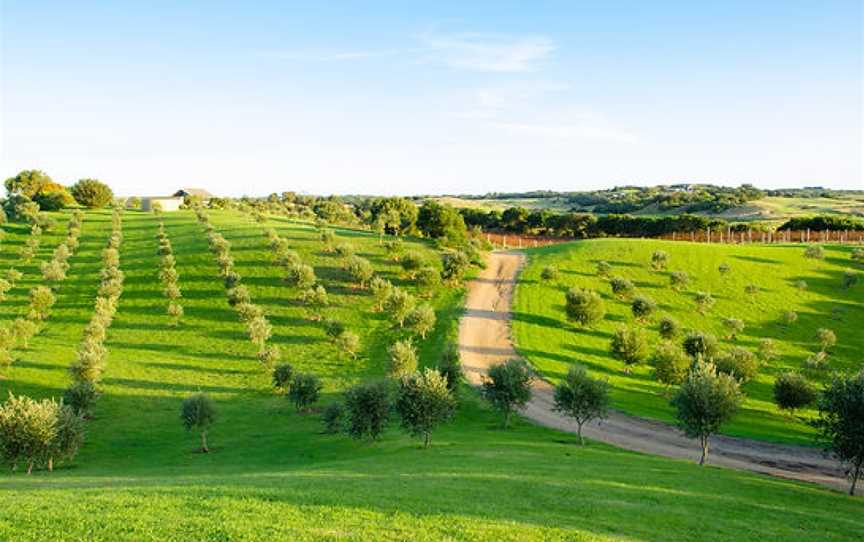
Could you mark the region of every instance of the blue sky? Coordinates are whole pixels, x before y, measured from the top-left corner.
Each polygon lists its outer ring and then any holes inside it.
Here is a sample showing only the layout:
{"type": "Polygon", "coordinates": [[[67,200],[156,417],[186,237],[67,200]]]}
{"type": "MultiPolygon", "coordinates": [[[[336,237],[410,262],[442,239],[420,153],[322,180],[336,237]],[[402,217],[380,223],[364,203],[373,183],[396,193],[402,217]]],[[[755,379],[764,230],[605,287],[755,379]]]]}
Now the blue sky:
{"type": "Polygon", "coordinates": [[[166,193],[181,185],[204,186],[220,194],[261,194],[288,189],[313,193],[474,193],[536,189],[581,190],[617,185],[693,181],[783,187],[816,185],[864,189],[864,74],[862,1],[462,2],[50,2],[0,0],[2,177],[35,167],[68,184],[82,177],[99,177],[123,194],[166,193]]]}

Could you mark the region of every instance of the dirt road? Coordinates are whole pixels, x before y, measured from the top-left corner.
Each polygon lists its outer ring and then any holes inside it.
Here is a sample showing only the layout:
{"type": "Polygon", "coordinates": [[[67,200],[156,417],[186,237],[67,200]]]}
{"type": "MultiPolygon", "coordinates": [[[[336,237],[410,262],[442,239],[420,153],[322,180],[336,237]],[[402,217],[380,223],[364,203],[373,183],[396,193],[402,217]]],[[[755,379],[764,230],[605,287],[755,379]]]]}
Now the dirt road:
{"type": "MultiPolygon", "coordinates": [[[[473,385],[479,385],[489,366],[516,356],[510,333],[510,314],[512,297],[518,273],[524,261],[524,254],[513,252],[491,252],[486,270],[470,283],[466,301],[466,312],[459,325],[459,344],[467,379],[473,385]]],[[[716,435],[712,440],[708,464],[763,473],[781,477],[817,483],[841,490],[847,490],[847,482],[838,463],[824,456],[820,450],[716,435]]],[[[582,431],[586,437],[630,450],[698,462],[700,451],[697,442],[685,437],[672,425],[613,412],[608,419],[585,426],[582,431]]],[[[575,432],[575,423],[553,411],[552,385],[539,378],[534,383],[533,398],[523,411],[523,415],[539,424],[561,430],[575,432]]]]}

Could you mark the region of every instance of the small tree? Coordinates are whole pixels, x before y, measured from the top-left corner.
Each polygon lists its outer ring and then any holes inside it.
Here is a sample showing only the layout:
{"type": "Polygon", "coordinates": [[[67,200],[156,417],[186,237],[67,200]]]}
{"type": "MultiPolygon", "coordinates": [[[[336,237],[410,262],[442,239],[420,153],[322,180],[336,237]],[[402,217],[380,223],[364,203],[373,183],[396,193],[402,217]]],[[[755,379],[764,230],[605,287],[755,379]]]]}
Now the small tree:
{"type": "Polygon", "coordinates": [[[687,374],[692,362],[686,354],[680,347],[668,342],[661,342],[656,348],[650,359],[650,363],[653,367],[654,371],[654,375],[657,380],[667,386],[677,385],[683,382],[687,374]]]}
{"type": "Polygon", "coordinates": [[[326,406],[322,414],[322,423],[324,427],[324,432],[330,434],[334,434],[341,431],[345,415],[345,407],[340,403],[332,403],[326,406]]]}
{"type": "Polygon", "coordinates": [[[429,332],[434,329],[436,322],[436,315],[434,310],[431,305],[427,304],[416,306],[406,317],[405,322],[407,327],[412,331],[418,334],[425,340],[429,332]]]}
{"type": "Polygon", "coordinates": [[[805,280],[801,279],[800,280],[796,280],[794,284],[795,288],[799,290],[800,291],[804,291],[808,289],[808,284],[805,280]]]}
{"type": "Polygon", "coordinates": [[[577,288],[572,288],[565,294],[565,311],[569,320],[577,323],[582,326],[591,326],[602,320],[605,315],[605,306],[603,300],[598,293],[592,290],[577,288]]]}
{"type": "Polygon", "coordinates": [[[606,418],[610,402],[608,382],[589,377],[584,367],[578,364],[570,367],[566,379],[555,387],[554,398],[555,410],[574,419],[577,424],[577,432],[581,445],[585,445],[582,430],[584,424],[596,418],[606,418]]]}
{"type": "Polygon", "coordinates": [[[644,362],[648,356],[648,345],[645,333],[642,328],[621,326],[614,333],[610,345],[610,350],[612,357],[625,363],[628,374],[632,365],[636,365],[644,362]]]}
{"type": "Polygon", "coordinates": [[[843,274],[841,280],[841,287],[844,289],[849,289],[853,287],[857,284],[858,280],[858,273],[851,270],[846,270],[843,274]]]}
{"type": "Polygon", "coordinates": [[[64,403],[70,407],[75,413],[86,419],[91,418],[96,401],[99,395],[98,389],[95,384],[89,381],[79,381],[73,383],[66,390],[64,394],[64,403]]]}
{"type": "Polygon", "coordinates": [[[353,359],[356,359],[358,353],[361,347],[361,342],[359,337],[356,333],[349,331],[345,331],[335,338],[334,343],[339,350],[347,354],[353,359]]]}
{"type": "Polygon", "coordinates": [[[722,262],[718,267],[718,272],[723,276],[727,275],[731,270],[731,268],[729,264],[725,262],[722,262]]]}
{"type": "Polygon", "coordinates": [[[170,301],[167,306],[166,310],[167,314],[170,318],[169,324],[174,327],[178,326],[184,314],[184,310],[182,305],[174,301],[170,301]]]}
{"type": "Polygon", "coordinates": [[[362,289],[365,289],[369,282],[374,277],[374,269],[368,260],[359,256],[354,256],[352,255],[346,259],[344,267],[353,281],[362,289]]]}
{"type": "Polygon", "coordinates": [[[651,265],[654,270],[659,271],[665,270],[667,268],[669,259],[668,253],[662,250],[657,250],[653,252],[651,259],[651,265]]]}
{"type": "Polygon", "coordinates": [[[718,350],[718,345],[716,337],[709,333],[698,331],[691,331],[686,336],[683,342],[684,351],[694,360],[701,358],[709,361],[716,357],[718,350]]]}
{"type": "Polygon", "coordinates": [[[681,271],[675,271],[670,274],[670,285],[673,290],[677,291],[681,291],[687,288],[690,281],[688,273],[681,271]]]}
{"type": "Polygon", "coordinates": [[[300,297],[301,301],[308,309],[309,315],[311,319],[316,321],[321,319],[321,309],[329,304],[329,299],[327,291],[321,284],[303,291],[300,297]]]}
{"type": "Polygon", "coordinates": [[[757,354],[764,363],[770,362],[776,359],[779,355],[776,345],[773,340],[766,338],[760,340],[757,349],[757,354]]]}
{"type": "Polygon", "coordinates": [[[201,440],[201,452],[206,453],[210,451],[208,447],[206,435],[208,430],[216,420],[216,410],[214,404],[208,396],[200,392],[184,399],[181,408],[181,420],[185,429],[189,431],[195,430],[200,432],[201,440]]]}
{"type": "Polygon", "coordinates": [[[793,311],[785,311],[782,316],[782,320],[785,326],[788,327],[795,323],[798,318],[798,314],[793,311]]]}
{"type": "Polygon", "coordinates": [[[414,307],[417,301],[407,292],[399,288],[393,288],[386,299],[384,305],[384,309],[399,326],[400,328],[404,326],[405,319],[414,307]]]}
{"type": "Polygon", "coordinates": [[[727,331],[727,336],[725,337],[729,340],[737,340],[737,335],[743,331],[745,327],[745,323],[741,320],[733,317],[729,317],[727,318],[723,318],[722,322],[727,331]]]}
{"type": "Polygon", "coordinates": [[[819,415],[815,423],[826,446],[834,455],[848,466],[847,473],[851,480],[849,495],[855,495],[856,486],[864,468],[864,370],[853,376],[845,375],[835,375],[832,381],[824,389],[818,403],[819,415]]]}
{"type": "Polygon", "coordinates": [[[248,322],[247,329],[250,340],[253,344],[257,346],[259,352],[263,351],[267,340],[272,336],[272,326],[266,318],[267,317],[259,316],[248,322]]]}
{"type": "Polygon", "coordinates": [[[431,440],[431,433],[437,426],[447,421],[454,415],[457,404],[447,384],[447,380],[436,370],[427,367],[423,372],[419,372],[403,377],[400,381],[396,402],[396,409],[400,415],[402,428],[411,435],[423,438],[424,448],[428,448],[431,440]]]}
{"type": "Polygon", "coordinates": [[[596,272],[597,276],[602,277],[608,277],[612,270],[612,265],[605,261],[599,261],[596,265],[596,272]]]}
{"type": "Polygon", "coordinates": [[[759,362],[755,355],[747,349],[735,347],[719,356],[714,360],[716,368],[719,373],[727,374],[733,377],[740,383],[745,383],[753,379],[758,375],[759,367],[759,362]]]}
{"type": "Polygon", "coordinates": [[[338,256],[344,258],[350,258],[355,255],[356,250],[352,244],[348,243],[340,243],[335,246],[335,251],[338,256]]]}
{"type": "Polygon", "coordinates": [[[703,315],[710,311],[713,307],[715,303],[714,297],[709,293],[700,291],[695,294],[694,299],[698,312],[703,315]]]}
{"type": "Polygon", "coordinates": [[[494,408],[503,414],[503,425],[505,429],[509,426],[510,418],[515,410],[524,406],[531,398],[533,377],[527,363],[519,359],[512,359],[504,363],[493,365],[488,372],[488,376],[483,378],[482,387],[482,396],[491,403],[494,408]]]}
{"type": "Polygon", "coordinates": [[[390,357],[389,377],[397,379],[410,374],[417,370],[418,363],[416,350],[411,342],[407,340],[401,340],[395,342],[388,350],[390,357]]]}
{"type": "Polygon", "coordinates": [[[11,325],[11,331],[14,338],[21,346],[25,350],[29,348],[29,340],[38,332],[38,326],[35,321],[23,318],[16,318],[11,325]]]}
{"type": "Polygon", "coordinates": [[[541,272],[541,279],[545,281],[551,281],[558,280],[559,276],[559,271],[556,267],[552,266],[546,266],[541,272]]]}
{"type": "Polygon", "coordinates": [[[745,286],[744,290],[746,294],[750,297],[752,303],[754,302],[756,297],[760,291],[760,289],[758,285],[750,283],[745,286]]]}
{"type": "Polygon", "coordinates": [[[359,439],[367,437],[376,441],[384,431],[389,423],[391,404],[389,385],[384,381],[375,382],[357,385],[346,391],[344,404],[347,417],[347,431],[352,438],[359,439]]]}
{"type": "Polygon", "coordinates": [[[444,348],[440,359],[438,363],[438,371],[446,378],[448,388],[455,398],[458,394],[459,385],[464,379],[458,345],[454,342],[449,342],[444,348]]]}
{"type": "Polygon", "coordinates": [[[400,258],[400,263],[407,276],[412,279],[415,278],[416,272],[425,265],[425,259],[418,252],[412,251],[408,251],[400,258]]]}
{"type": "Polygon", "coordinates": [[[809,245],[805,250],[805,258],[812,259],[824,259],[825,255],[824,248],[820,245],[809,245]]]}
{"type": "Polygon", "coordinates": [[[850,256],[851,259],[856,262],[864,262],[864,248],[860,247],[856,247],[852,249],[850,256]]]}
{"type": "Polygon", "coordinates": [[[820,351],[827,353],[829,349],[835,345],[837,341],[835,333],[831,330],[826,328],[819,328],[816,333],[816,337],[819,342],[820,346],[820,351]]]}
{"type": "Polygon", "coordinates": [[[336,237],[335,233],[332,229],[326,228],[322,228],[320,231],[320,239],[324,247],[324,252],[329,253],[334,252],[334,246],[336,237]]]}
{"type": "Polygon", "coordinates": [[[709,454],[709,443],[711,435],[717,431],[736,414],[743,400],[737,381],[728,375],[718,374],[714,366],[709,363],[698,361],[697,362],[671,400],[679,426],[688,437],[699,439],[702,451],[699,464],[703,466],[709,454]]]}
{"type": "Polygon", "coordinates": [[[660,319],[659,326],[659,332],[661,337],[666,340],[672,340],[679,336],[681,332],[681,327],[677,320],[670,316],[665,315],[660,319]]]}
{"type": "Polygon", "coordinates": [[[633,295],[635,288],[632,282],[627,279],[620,277],[612,277],[610,280],[610,286],[613,294],[622,299],[628,299],[633,295]]]}
{"type": "Polygon", "coordinates": [[[374,301],[373,309],[376,313],[384,309],[385,304],[393,289],[393,285],[386,279],[379,277],[374,277],[370,282],[370,288],[374,301]]]}
{"type": "Polygon", "coordinates": [[[416,272],[416,282],[419,289],[424,292],[427,296],[431,295],[441,282],[441,277],[439,272],[433,266],[425,266],[416,272]]]}
{"type": "Polygon", "coordinates": [[[793,372],[784,372],[778,376],[774,383],[773,390],[775,402],[780,409],[786,410],[793,416],[796,409],[805,407],[814,403],[817,397],[815,390],[803,375],[793,372]]]}
{"type": "Polygon", "coordinates": [[[286,283],[301,290],[310,288],[316,284],[316,278],[314,270],[311,266],[304,264],[296,264],[288,267],[286,271],[286,275],[285,279],[286,283]]]}
{"type": "Polygon", "coordinates": [[[293,366],[288,363],[283,363],[275,366],[272,373],[272,380],[274,388],[286,394],[290,386],[294,373],[293,366]]]}
{"type": "Polygon", "coordinates": [[[642,295],[637,295],[631,303],[631,311],[633,315],[638,321],[643,322],[649,320],[656,310],[657,306],[655,301],[649,297],[642,295]]]}
{"type": "Polygon", "coordinates": [[[309,410],[310,406],[318,400],[322,385],[318,377],[312,374],[304,373],[299,373],[294,375],[288,393],[288,397],[294,404],[296,409],[301,412],[309,410]]]}
{"type": "Polygon", "coordinates": [[[49,288],[42,286],[36,286],[30,290],[29,294],[30,306],[28,317],[32,320],[44,320],[48,315],[49,309],[55,304],[56,300],[55,296],[49,288]]]}

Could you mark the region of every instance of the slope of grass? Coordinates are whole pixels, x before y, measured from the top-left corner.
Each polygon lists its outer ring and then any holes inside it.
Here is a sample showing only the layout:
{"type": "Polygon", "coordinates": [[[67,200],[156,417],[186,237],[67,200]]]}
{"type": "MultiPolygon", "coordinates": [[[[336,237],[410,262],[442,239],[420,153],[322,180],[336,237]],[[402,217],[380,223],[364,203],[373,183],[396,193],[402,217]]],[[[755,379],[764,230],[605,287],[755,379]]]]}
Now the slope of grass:
{"type": "MultiPolygon", "coordinates": [[[[467,388],[458,418],[434,434],[432,449],[425,450],[393,426],[379,443],[355,442],[342,435],[323,435],[318,414],[298,414],[284,398],[273,393],[236,314],[230,309],[203,231],[190,212],[166,213],[164,218],[175,252],[186,314],[180,327],[170,327],[157,273],[156,218],[142,213],[126,212],[120,266],[127,275],[118,313],[108,333],[108,363],[94,419],[89,421],[87,442],[72,465],[63,465],[53,473],[0,474],[0,540],[397,540],[401,539],[534,540],[687,540],[697,528],[707,540],[810,539],[814,533],[827,540],[851,540],[863,527],[860,502],[820,488],[630,453],[597,444],[579,449],[571,436],[518,422],[513,431],[499,431],[497,418],[467,388]],[[183,397],[200,389],[215,400],[220,417],[208,436],[214,453],[197,453],[197,436],[183,432],[178,413],[183,397]],[[704,526],[706,502],[714,521],[704,526]]],[[[260,226],[239,213],[212,211],[210,220],[230,241],[238,272],[274,325],[274,343],[282,346],[286,362],[323,377],[325,405],[352,383],[384,374],[387,347],[398,335],[382,314],[372,312],[369,294],[349,286],[335,256],[322,254],[313,227],[273,218],[265,226],[275,226],[313,266],[332,297],[326,316],[340,318],[363,338],[364,350],[356,361],[340,355],[295,301],[296,292],[282,284],[260,226]]],[[[78,253],[70,261],[69,279],[57,287],[58,302],[41,332],[0,383],[0,393],[26,393],[37,397],[58,396],[68,383],[67,369],[92,309],[102,248],[110,230],[109,212],[87,212],[78,253]]],[[[423,364],[434,363],[460,312],[461,290],[442,288],[432,300],[440,317],[435,333],[420,346],[423,364]]],[[[372,235],[340,229],[340,238],[350,239],[380,273],[412,290],[372,235]]],[[[24,308],[24,287],[0,307],[7,322],[24,308]]],[[[410,243],[432,260],[437,256],[426,244],[410,243]]]]}
{"type": "MultiPolygon", "coordinates": [[[[609,356],[609,344],[613,331],[622,324],[633,325],[629,302],[615,299],[606,279],[596,276],[596,262],[605,260],[613,266],[612,274],[631,279],[639,292],[656,300],[659,314],[671,314],[686,328],[711,332],[721,339],[722,347],[742,346],[755,351],[761,337],[773,339],[782,356],[761,370],[760,376],[743,387],[748,399],[739,415],[724,429],[727,434],[812,445],[813,429],[804,422],[813,411],[801,411],[804,420],[791,418],[779,412],[773,403],[772,385],[776,375],[786,369],[800,369],[808,353],[818,349],[815,331],[822,327],[834,330],[839,340],[830,357],[830,368],[855,370],[863,365],[864,334],[859,331],[864,321],[864,285],[847,290],[840,289],[842,271],[850,268],[849,247],[827,246],[825,261],[804,259],[802,246],[759,246],[711,245],[661,241],[603,239],[532,249],[517,290],[513,328],[519,350],[552,382],[562,378],[571,362],[581,362],[598,375],[608,377],[613,387],[614,407],[632,414],[669,421],[673,420],[666,389],[652,378],[650,366],[641,366],[625,375],[622,363],[609,356]],[[564,293],[573,286],[595,289],[605,298],[607,317],[592,329],[581,329],[567,322],[564,312],[564,293]],[[744,319],[746,328],[736,341],[724,340],[723,317],[744,319]],[[695,311],[694,291],[708,291],[716,298],[716,306],[704,316],[695,311]],[[687,271],[692,282],[686,291],[676,292],[668,287],[670,271],[687,271]],[[652,252],[659,249],[670,255],[669,271],[657,272],[649,267],[652,252]],[[539,276],[546,265],[560,268],[560,280],[546,283],[539,276]],[[796,310],[800,319],[789,327],[780,323],[783,312],[796,310]],[[745,294],[745,286],[752,283],[761,289],[754,299],[745,294]],[[725,278],[716,269],[725,261],[732,269],[725,278]],[[809,287],[803,291],[794,287],[797,280],[805,280],[809,287]]],[[[646,325],[652,344],[660,340],[655,319],[646,325]]],[[[825,379],[829,371],[807,373],[817,381],[825,379]]]]}

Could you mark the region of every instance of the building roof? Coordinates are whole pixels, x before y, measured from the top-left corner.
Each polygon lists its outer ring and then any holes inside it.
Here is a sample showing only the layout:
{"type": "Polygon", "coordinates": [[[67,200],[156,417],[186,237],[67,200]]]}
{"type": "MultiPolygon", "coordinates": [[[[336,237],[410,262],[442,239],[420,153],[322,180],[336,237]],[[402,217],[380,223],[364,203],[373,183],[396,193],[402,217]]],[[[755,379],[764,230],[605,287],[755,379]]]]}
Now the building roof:
{"type": "Polygon", "coordinates": [[[200,197],[203,199],[208,199],[214,197],[211,193],[206,190],[198,188],[182,188],[173,194],[176,197],[191,196],[195,196],[200,197]]]}

